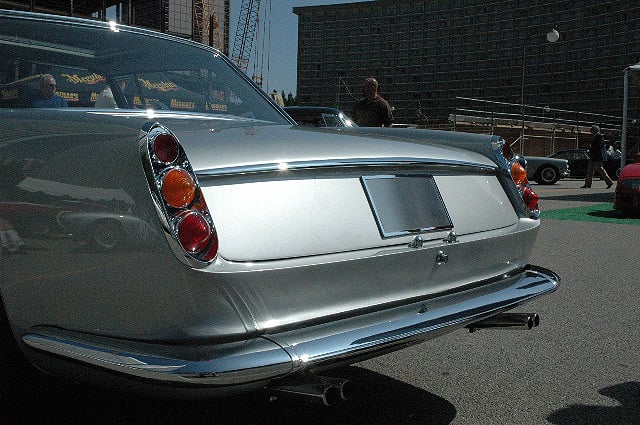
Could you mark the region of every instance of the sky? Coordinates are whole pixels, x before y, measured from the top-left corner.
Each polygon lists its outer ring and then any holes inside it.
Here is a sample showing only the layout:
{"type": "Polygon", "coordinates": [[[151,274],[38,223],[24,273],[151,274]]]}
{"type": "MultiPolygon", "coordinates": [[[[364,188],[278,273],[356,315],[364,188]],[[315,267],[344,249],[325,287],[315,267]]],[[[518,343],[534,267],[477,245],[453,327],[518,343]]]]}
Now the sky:
{"type": "MultiPolygon", "coordinates": [[[[253,75],[254,69],[263,76],[263,89],[271,93],[274,89],[280,92],[284,91],[285,96],[291,93],[296,96],[297,62],[297,42],[298,16],[293,13],[293,8],[297,7],[346,3],[350,3],[364,0],[261,0],[260,25],[258,37],[254,38],[251,60],[246,74],[253,75]],[[258,53],[257,62],[260,66],[256,69],[253,62],[256,55],[256,47],[258,53]],[[265,20],[264,11],[270,8],[270,12],[265,20]],[[270,28],[270,37],[263,37],[263,33],[268,33],[270,28]],[[265,30],[262,22],[270,23],[265,30]]],[[[240,8],[243,0],[230,0],[231,18],[230,27],[230,51],[232,51],[240,8]]]]}

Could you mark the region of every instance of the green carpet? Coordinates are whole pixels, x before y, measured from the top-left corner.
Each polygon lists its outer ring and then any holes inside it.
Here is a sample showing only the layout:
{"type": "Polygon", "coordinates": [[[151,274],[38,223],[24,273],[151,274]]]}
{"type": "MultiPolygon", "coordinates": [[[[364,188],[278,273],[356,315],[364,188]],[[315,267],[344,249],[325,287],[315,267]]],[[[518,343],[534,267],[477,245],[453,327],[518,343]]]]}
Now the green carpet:
{"type": "Polygon", "coordinates": [[[613,203],[602,203],[587,206],[552,210],[548,211],[542,211],[540,217],[544,219],[565,220],[582,221],[599,222],[619,224],[623,224],[640,225],[640,218],[623,218],[620,212],[613,209],[613,203]]]}

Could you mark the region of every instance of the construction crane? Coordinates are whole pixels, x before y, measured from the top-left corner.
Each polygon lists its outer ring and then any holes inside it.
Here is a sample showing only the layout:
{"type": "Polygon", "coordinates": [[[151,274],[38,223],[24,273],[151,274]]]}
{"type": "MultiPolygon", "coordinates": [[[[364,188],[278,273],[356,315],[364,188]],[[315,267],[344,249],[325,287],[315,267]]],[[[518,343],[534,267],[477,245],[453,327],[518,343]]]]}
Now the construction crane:
{"type": "Polygon", "coordinates": [[[231,59],[243,72],[247,71],[253,45],[254,38],[258,24],[258,19],[261,0],[243,0],[241,6],[232,52],[231,59]]]}
{"type": "Polygon", "coordinates": [[[224,47],[221,38],[219,28],[219,22],[217,18],[216,9],[214,4],[214,0],[195,0],[193,3],[193,15],[195,22],[195,29],[197,32],[196,36],[199,42],[204,43],[216,48],[221,51],[224,51],[224,47]]]}

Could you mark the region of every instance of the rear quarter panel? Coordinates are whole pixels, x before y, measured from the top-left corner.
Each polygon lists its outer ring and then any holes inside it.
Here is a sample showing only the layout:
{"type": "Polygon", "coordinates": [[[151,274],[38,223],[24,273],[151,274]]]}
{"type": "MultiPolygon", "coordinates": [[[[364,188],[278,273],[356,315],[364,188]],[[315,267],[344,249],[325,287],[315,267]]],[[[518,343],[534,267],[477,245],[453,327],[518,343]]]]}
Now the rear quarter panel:
{"type": "MultiPolygon", "coordinates": [[[[216,312],[217,333],[244,333],[244,327],[236,322],[237,315],[225,300],[225,295],[203,283],[203,276],[180,263],[169,249],[152,202],[141,164],[138,141],[144,120],[105,116],[79,111],[9,110],[0,112],[0,174],[0,194],[3,202],[25,202],[66,211],[123,213],[147,224],[144,237],[139,234],[127,235],[127,240],[138,241],[124,243],[117,250],[106,253],[91,249],[82,238],[69,234],[69,229],[57,228],[44,235],[20,235],[24,244],[17,252],[0,252],[0,290],[15,333],[19,335],[37,325],[49,325],[79,331],[146,339],[180,339],[191,323],[202,322],[202,305],[209,312],[216,312]]],[[[140,226],[125,226],[123,232],[140,231],[140,226]]],[[[32,211],[28,220],[38,221],[38,213],[32,211]]]]}

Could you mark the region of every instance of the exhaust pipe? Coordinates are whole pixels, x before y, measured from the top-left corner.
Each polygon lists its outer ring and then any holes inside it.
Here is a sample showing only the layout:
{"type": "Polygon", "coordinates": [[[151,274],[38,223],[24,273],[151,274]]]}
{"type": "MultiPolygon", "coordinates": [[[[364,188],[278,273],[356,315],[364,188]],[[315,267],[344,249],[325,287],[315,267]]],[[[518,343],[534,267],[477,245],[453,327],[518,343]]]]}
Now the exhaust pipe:
{"type": "Polygon", "coordinates": [[[537,313],[502,313],[465,326],[470,332],[474,332],[479,329],[499,328],[504,329],[529,330],[539,325],[540,319],[537,313]]]}
{"type": "Polygon", "coordinates": [[[352,381],[340,378],[322,376],[318,376],[320,382],[326,385],[337,388],[339,392],[340,398],[345,401],[353,399],[355,395],[355,386],[352,381]]]}
{"type": "Polygon", "coordinates": [[[352,398],[354,393],[352,381],[337,378],[318,376],[311,376],[309,377],[299,377],[281,380],[274,382],[267,387],[276,396],[281,395],[288,397],[294,397],[303,398],[315,403],[319,403],[328,406],[334,405],[341,400],[347,400],[352,398]]]}

